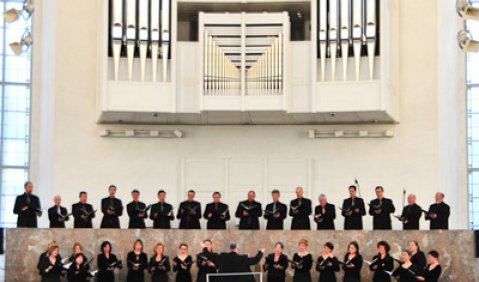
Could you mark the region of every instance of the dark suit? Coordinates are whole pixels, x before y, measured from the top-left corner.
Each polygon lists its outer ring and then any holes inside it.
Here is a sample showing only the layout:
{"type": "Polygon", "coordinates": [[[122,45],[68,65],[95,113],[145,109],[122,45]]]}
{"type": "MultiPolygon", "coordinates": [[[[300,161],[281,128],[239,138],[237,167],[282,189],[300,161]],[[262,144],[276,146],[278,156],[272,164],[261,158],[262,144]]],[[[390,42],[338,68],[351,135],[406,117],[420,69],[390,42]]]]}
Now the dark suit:
{"type": "Polygon", "coordinates": [[[414,205],[409,205],[405,206],[402,212],[401,217],[403,220],[403,229],[406,230],[418,230],[419,228],[419,222],[422,212],[422,211],[421,207],[416,204],[412,204],[414,205]],[[407,220],[407,223],[404,223],[405,220],[407,220]]]}
{"type": "Polygon", "coordinates": [[[436,229],[448,229],[448,219],[450,215],[450,209],[449,205],[448,205],[443,202],[439,203],[436,203],[431,205],[428,212],[425,217],[426,220],[430,220],[430,228],[431,230],[436,229]],[[437,218],[433,219],[430,216],[431,213],[435,213],[437,216],[437,218]]]}
{"type": "Polygon", "coordinates": [[[336,217],[335,205],[327,203],[324,208],[324,212],[321,205],[316,206],[315,209],[315,215],[314,219],[317,224],[317,230],[334,230],[335,228],[334,221],[336,217]]]}
{"type": "Polygon", "coordinates": [[[120,224],[119,217],[122,216],[123,210],[123,206],[121,200],[117,198],[113,198],[107,197],[103,199],[102,199],[101,203],[102,211],[104,215],[101,224],[100,228],[120,228],[120,224]],[[109,210],[114,213],[108,215],[107,211],[109,210]]]}
{"type": "Polygon", "coordinates": [[[261,203],[254,201],[250,202],[247,200],[239,203],[235,214],[237,218],[240,218],[239,229],[244,230],[250,229],[251,230],[259,230],[260,228],[259,222],[259,218],[262,214],[262,210],[261,203]],[[247,211],[249,215],[243,215],[243,211],[247,211]],[[249,207],[249,211],[247,208],[244,207],[249,207]]]}
{"type": "Polygon", "coordinates": [[[180,204],[178,210],[177,217],[180,221],[179,228],[182,229],[201,229],[199,220],[201,217],[201,203],[194,201],[188,202],[190,201],[185,201],[180,204]]]}
{"type": "Polygon", "coordinates": [[[141,215],[139,214],[143,212],[141,211],[146,209],[146,205],[142,202],[135,202],[133,201],[128,204],[127,205],[127,212],[130,219],[129,218],[129,223],[128,228],[131,229],[145,229],[146,227],[144,219],[149,217],[148,216],[146,211],[145,211],[143,216],[139,216],[141,215]]]}
{"type": "Polygon", "coordinates": [[[274,203],[271,203],[267,205],[265,210],[264,217],[267,221],[267,224],[266,229],[269,230],[281,230],[284,228],[283,224],[285,219],[287,215],[287,206],[281,202],[277,202],[275,207],[274,208],[274,203]],[[275,217],[274,215],[279,215],[279,217],[275,217]]]}
{"type": "MultiPolygon", "coordinates": [[[[258,252],[255,257],[249,257],[246,255],[241,255],[235,252],[224,253],[218,254],[210,253],[204,248],[203,252],[206,257],[210,260],[214,262],[218,269],[218,273],[226,273],[247,272],[251,272],[250,266],[257,264],[262,259],[263,253],[259,251],[258,252]]],[[[214,282],[255,282],[254,276],[250,275],[246,275],[244,276],[230,276],[218,277],[214,282]]]]}
{"type": "Polygon", "coordinates": [[[60,211],[58,211],[58,207],[56,205],[48,209],[48,215],[50,223],[49,227],[52,228],[65,228],[65,221],[69,220],[68,212],[66,208],[61,206],[59,206],[60,211]]]}
{"type": "Polygon", "coordinates": [[[25,192],[24,194],[17,196],[14,207],[13,213],[18,215],[17,223],[17,227],[26,227],[37,228],[37,214],[41,215],[41,208],[40,201],[38,197],[32,194],[28,195],[25,192]],[[27,206],[29,208],[22,212],[22,209],[27,206]]]}
{"type": "Polygon", "coordinates": [[[311,230],[309,217],[312,212],[312,204],[310,199],[304,198],[300,199],[296,199],[291,201],[290,206],[290,210],[289,215],[293,217],[291,225],[291,230],[311,230]],[[297,207],[295,211],[293,207],[297,207]]]}
{"type": "Polygon", "coordinates": [[[205,208],[204,217],[207,221],[207,229],[226,229],[226,221],[230,220],[230,215],[229,210],[227,205],[221,202],[216,204],[213,202],[214,203],[207,204],[205,208]],[[208,218],[208,214],[212,213],[210,214],[212,214],[211,218],[208,218]]]}
{"type": "Polygon", "coordinates": [[[92,218],[96,217],[95,216],[92,205],[91,205],[87,203],[82,204],[84,203],[78,202],[80,203],[73,204],[72,207],[72,214],[74,218],[74,228],[91,228],[93,227],[92,222],[92,218]],[[82,216],[87,216],[86,218],[82,218],[82,216]]]}
{"type": "Polygon", "coordinates": [[[391,220],[390,215],[395,212],[395,208],[393,203],[391,199],[384,198],[380,201],[379,199],[375,199],[370,202],[369,214],[373,217],[373,229],[378,230],[388,230],[392,229],[391,220]]]}
{"type": "Polygon", "coordinates": [[[153,228],[158,229],[170,229],[170,221],[174,220],[174,213],[172,212],[173,208],[172,205],[169,204],[165,202],[163,203],[159,202],[151,206],[150,217],[153,221],[153,228]]]}
{"type": "Polygon", "coordinates": [[[362,218],[366,213],[363,199],[356,197],[353,202],[353,198],[348,198],[343,201],[342,210],[343,208],[342,214],[345,218],[344,227],[345,230],[362,230],[363,228],[362,218]],[[347,211],[352,211],[352,214],[349,216],[345,215],[347,211]],[[360,211],[356,211],[357,208],[360,211]]]}

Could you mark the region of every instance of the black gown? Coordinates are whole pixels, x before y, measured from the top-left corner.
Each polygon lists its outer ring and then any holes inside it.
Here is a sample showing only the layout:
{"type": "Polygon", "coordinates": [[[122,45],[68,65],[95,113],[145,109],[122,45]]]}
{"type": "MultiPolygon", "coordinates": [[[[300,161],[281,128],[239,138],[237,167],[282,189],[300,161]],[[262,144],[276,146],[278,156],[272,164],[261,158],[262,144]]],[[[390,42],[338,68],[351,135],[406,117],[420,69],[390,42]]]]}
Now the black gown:
{"type": "Polygon", "coordinates": [[[147,206],[142,202],[138,201],[137,202],[133,201],[128,204],[127,205],[127,212],[129,217],[129,221],[128,228],[131,229],[145,229],[146,227],[144,218],[148,218],[148,214],[146,210],[147,206]],[[143,213],[142,217],[140,214],[143,213]]]}
{"type": "Polygon", "coordinates": [[[391,214],[395,213],[395,208],[393,203],[391,199],[385,198],[380,199],[382,200],[376,199],[372,200],[369,204],[370,208],[369,209],[369,213],[373,218],[373,230],[392,230],[391,218],[391,214]]]}
{"type": "MultiPolygon", "coordinates": [[[[208,259],[209,254],[207,254],[204,252],[197,254],[197,259],[196,263],[198,268],[197,280],[195,281],[200,282],[205,282],[207,281],[206,277],[208,273],[215,273],[217,272],[217,268],[206,265],[207,262],[210,261],[216,264],[213,260],[208,259]]],[[[209,281],[213,281],[214,277],[211,277],[209,281]]],[[[213,253],[214,258],[217,255],[213,253]]]]}
{"type": "Polygon", "coordinates": [[[120,228],[120,224],[119,217],[121,217],[123,213],[123,208],[122,201],[117,198],[113,198],[107,197],[102,199],[101,203],[102,211],[104,215],[101,222],[100,228],[120,228]],[[111,215],[107,212],[109,209],[112,213],[111,215]]]}
{"type": "Polygon", "coordinates": [[[289,214],[292,218],[291,226],[291,230],[311,230],[309,217],[312,212],[312,204],[310,199],[304,198],[298,198],[290,201],[290,210],[289,214]]]}
{"type": "Polygon", "coordinates": [[[41,255],[37,266],[40,272],[41,278],[41,282],[61,282],[60,277],[62,274],[63,269],[61,261],[61,257],[59,255],[55,258],[55,262],[53,266],[50,260],[48,256],[48,255],[43,254],[45,255],[41,255]],[[54,267],[47,272],[46,271],[46,270],[50,265],[54,267]]]}
{"type": "Polygon", "coordinates": [[[424,253],[422,251],[418,251],[416,254],[412,255],[411,260],[412,263],[416,265],[421,269],[425,267],[427,262],[426,263],[426,258],[424,253]]]}
{"type": "Polygon", "coordinates": [[[138,255],[133,251],[132,251],[128,253],[127,258],[128,273],[127,276],[127,282],[143,282],[145,281],[145,277],[144,270],[147,269],[148,265],[147,256],[146,254],[142,252],[138,255]],[[139,268],[137,270],[133,269],[134,264],[139,264],[139,268]]]}
{"type": "Polygon", "coordinates": [[[348,259],[349,254],[346,254],[344,260],[345,265],[341,266],[345,272],[343,280],[345,282],[357,282],[361,281],[360,276],[361,269],[363,264],[363,259],[361,255],[360,254],[356,254],[356,256],[350,260],[348,259]],[[354,265],[354,267],[350,268],[346,267],[346,265],[354,265]]]}
{"type": "Polygon", "coordinates": [[[293,282],[311,282],[311,276],[310,271],[312,267],[312,255],[308,254],[302,257],[295,253],[292,261],[296,263],[291,263],[291,267],[294,269],[294,273],[293,282]]]}
{"type": "Polygon", "coordinates": [[[450,209],[449,205],[448,205],[443,202],[439,203],[435,203],[431,205],[428,212],[425,217],[426,220],[430,220],[430,228],[431,230],[438,229],[449,229],[448,220],[448,219],[450,215],[450,209]],[[434,219],[430,217],[430,213],[435,213],[438,217],[434,219]]]}
{"type": "Polygon", "coordinates": [[[412,204],[414,205],[409,205],[405,206],[402,212],[401,217],[403,220],[403,229],[406,230],[418,230],[419,228],[419,224],[420,218],[422,214],[422,210],[421,207],[416,204],[412,204]],[[407,223],[404,223],[404,220],[407,220],[407,223]]]}
{"type": "Polygon", "coordinates": [[[261,203],[254,201],[250,201],[252,202],[246,200],[239,203],[236,211],[235,216],[240,219],[239,228],[241,230],[259,230],[260,228],[259,219],[262,215],[262,208],[261,203]],[[248,215],[243,215],[244,210],[248,212],[248,215]]]}
{"type": "Polygon", "coordinates": [[[265,209],[264,217],[267,221],[266,231],[267,230],[282,230],[284,226],[284,221],[287,215],[287,209],[286,205],[280,202],[276,202],[276,208],[274,202],[269,204],[268,204],[265,209]],[[279,215],[279,217],[275,217],[275,215],[279,215]]]}
{"type": "Polygon", "coordinates": [[[366,213],[363,199],[355,197],[356,198],[348,198],[343,201],[342,210],[342,214],[345,218],[344,223],[344,230],[363,230],[363,225],[362,218],[366,213]],[[348,216],[346,213],[348,211],[352,211],[352,214],[348,216]]]}
{"type": "Polygon", "coordinates": [[[82,264],[78,266],[74,263],[69,267],[69,268],[67,272],[67,280],[70,282],[83,282],[87,281],[89,277],[91,277],[90,272],[89,274],[89,269],[87,269],[86,265],[82,264]]]}
{"type": "Polygon", "coordinates": [[[41,213],[41,208],[40,199],[36,196],[32,194],[28,194],[24,193],[24,194],[17,196],[15,201],[13,213],[18,215],[17,222],[17,227],[22,227],[37,228],[37,213],[41,213]],[[25,211],[21,210],[25,207],[29,207],[25,211]]]}
{"type": "Polygon", "coordinates": [[[200,223],[201,215],[201,203],[194,201],[185,201],[180,204],[178,210],[177,217],[180,221],[179,225],[179,229],[201,229],[200,223]]]}
{"type": "Polygon", "coordinates": [[[152,273],[151,274],[152,282],[167,282],[168,280],[168,272],[169,272],[171,268],[168,256],[163,256],[160,261],[157,261],[156,256],[156,255],[152,257],[151,256],[148,268],[148,272],[152,273]]]}
{"type": "Polygon", "coordinates": [[[49,226],[51,228],[65,228],[65,221],[69,220],[68,212],[66,208],[61,206],[56,206],[56,205],[48,209],[48,215],[50,223],[49,226]]]}
{"type": "Polygon", "coordinates": [[[270,254],[266,257],[266,261],[264,266],[264,270],[268,272],[267,277],[267,282],[284,282],[286,277],[285,270],[287,269],[288,265],[288,259],[286,255],[282,254],[281,254],[276,262],[274,259],[275,255],[274,254],[270,254]],[[280,268],[276,268],[275,266],[280,266],[280,268]]]}
{"type": "Polygon", "coordinates": [[[173,206],[165,202],[159,202],[151,206],[150,217],[153,221],[153,228],[158,229],[170,229],[170,222],[174,219],[173,206]]]}
{"type": "Polygon", "coordinates": [[[324,260],[322,256],[320,256],[317,261],[316,266],[316,270],[320,272],[319,280],[317,281],[322,282],[336,282],[336,276],[335,272],[339,272],[340,268],[338,261],[336,257],[330,257],[325,260],[324,260]],[[331,266],[327,265],[331,262],[331,266]]]}
{"type": "Polygon", "coordinates": [[[425,278],[425,282],[435,282],[439,281],[440,275],[441,277],[442,268],[439,264],[431,270],[429,270],[429,265],[427,265],[423,272],[421,276],[422,276],[425,278]]]}
{"type": "Polygon", "coordinates": [[[121,262],[117,260],[117,258],[114,254],[110,254],[109,258],[105,258],[107,257],[102,253],[97,256],[97,262],[98,270],[97,276],[98,282],[114,282],[115,280],[114,269],[112,270],[108,270],[108,268],[122,268],[122,266],[121,262]]]}
{"type": "Polygon", "coordinates": [[[317,223],[317,230],[334,230],[335,228],[334,221],[336,217],[335,205],[327,203],[324,208],[323,212],[323,207],[320,205],[316,206],[315,209],[314,221],[317,223]]]}
{"type": "Polygon", "coordinates": [[[375,272],[374,273],[373,278],[373,282],[390,282],[391,280],[391,276],[387,273],[384,271],[393,271],[394,267],[394,262],[393,258],[388,255],[387,255],[383,258],[382,259],[380,255],[375,255],[372,260],[372,263],[369,267],[370,270],[375,272]]]}
{"type": "Polygon", "coordinates": [[[176,263],[173,268],[173,271],[176,272],[176,277],[175,281],[178,282],[192,282],[192,278],[190,270],[193,263],[192,258],[191,256],[187,256],[184,261],[177,257],[176,257],[172,260],[176,263]],[[187,269],[183,269],[180,265],[181,264],[187,267],[187,269]]]}
{"type": "Polygon", "coordinates": [[[210,203],[206,205],[204,213],[204,217],[207,221],[207,229],[226,229],[226,221],[230,220],[230,215],[228,205],[227,205],[223,203],[210,203]],[[209,219],[208,215],[211,213],[212,215],[209,219]]]}
{"type": "Polygon", "coordinates": [[[417,265],[413,264],[408,268],[404,268],[400,266],[393,271],[392,276],[398,280],[396,281],[403,282],[417,282],[416,275],[420,274],[418,273],[420,269],[417,265]]]}
{"type": "Polygon", "coordinates": [[[95,213],[92,205],[85,203],[84,203],[78,202],[80,203],[73,204],[72,207],[72,214],[74,218],[74,228],[91,228],[93,227],[92,222],[92,218],[96,217],[95,216],[95,213]],[[87,216],[83,219],[82,216],[87,216]]]}

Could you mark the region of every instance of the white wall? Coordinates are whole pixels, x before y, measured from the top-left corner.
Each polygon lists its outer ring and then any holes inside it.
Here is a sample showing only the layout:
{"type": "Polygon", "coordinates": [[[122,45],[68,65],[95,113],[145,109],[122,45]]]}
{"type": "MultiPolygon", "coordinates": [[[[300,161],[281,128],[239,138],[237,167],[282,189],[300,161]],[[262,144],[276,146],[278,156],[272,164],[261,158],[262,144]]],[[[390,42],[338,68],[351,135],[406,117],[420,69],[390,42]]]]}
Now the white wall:
{"type": "MultiPolygon", "coordinates": [[[[278,186],[283,193],[283,201],[289,202],[295,185],[305,185],[307,197],[313,198],[316,205],[318,193],[327,193],[330,202],[339,205],[347,195],[347,186],[357,177],[361,184],[362,196],[369,201],[374,195],[373,186],[384,185],[387,197],[393,198],[397,207],[401,207],[402,189],[417,193],[419,204],[425,208],[433,202],[433,193],[439,189],[446,192],[446,199],[452,207],[451,228],[467,228],[467,201],[465,138],[464,104],[454,98],[461,95],[460,71],[452,73],[445,71],[463,57],[454,49],[440,44],[456,45],[453,36],[444,36],[439,28],[447,25],[455,15],[451,8],[451,17],[445,17],[447,1],[427,0],[423,1],[407,0],[395,1],[400,10],[399,107],[400,124],[385,126],[335,125],[329,126],[177,126],[186,133],[185,139],[116,139],[98,137],[103,128],[126,128],[130,125],[96,125],[97,45],[98,22],[93,16],[98,6],[95,1],[70,0],[66,1],[43,0],[37,2],[35,35],[32,110],[31,178],[36,184],[37,193],[42,196],[43,205],[50,206],[53,194],[61,194],[67,207],[78,200],[78,191],[85,190],[90,193],[89,201],[99,208],[100,199],[106,196],[108,185],[114,183],[119,187],[118,195],[126,204],[130,198],[129,193],[134,188],[141,190],[143,201],[154,202],[158,188],[168,190],[168,200],[176,206],[190,187],[198,187],[200,198],[207,199],[212,190],[222,190],[233,210],[238,201],[245,198],[247,190],[254,189],[265,205],[269,201],[268,192],[278,186]],[[373,139],[307,139],[307,131],[311,128],[349,129],[394,128],[396,134],[395,138],[373,139]],[[445,82],[446,77],[457,77],[452,83],[445,82]]],[[[371,229],[371,217],[364,219],[366,229],[371,229]]],[[[343,220],[340,216],[335,223],[341,228],[343,220]]],[[[121,225],[126,226],[127,217],[123,216],[121,225]]],[[[47,226],[46,218],[42,218],[41,226],[47,226]]],[[[421,228],[428,228],[428,223],[422,221],[421,228]]],[[[158,126],[137,126],[144,129],[158,126]]],[[[100,220],[99,216],[94,223],[98,227],[100,220]]],[[[400,225],[395,221],[395,229],[400,225]]]]}

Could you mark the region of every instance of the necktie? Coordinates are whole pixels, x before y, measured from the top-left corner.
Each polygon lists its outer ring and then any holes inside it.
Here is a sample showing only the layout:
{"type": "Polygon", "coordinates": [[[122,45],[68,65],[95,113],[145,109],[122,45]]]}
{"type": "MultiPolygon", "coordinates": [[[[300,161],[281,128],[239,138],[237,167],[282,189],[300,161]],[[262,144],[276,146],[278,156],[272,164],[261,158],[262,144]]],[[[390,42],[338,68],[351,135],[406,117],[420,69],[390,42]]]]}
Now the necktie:
{"type": "Polygon", "coordinates": [[[215,210],[218,210],[218,203],[215,203],[215,210]]]}
{"type": "Polygon", "coordinates": [[[113,209],[114,205],[113,202],[113,198],[110,198],[110,205],[113,209]]]}
{"type": "Polygon", "coordinates": [[[276,201],[273,205],[273,212],[276,211],[276,201]]]}
{"type": "Polygon", "coordinates": [[[30,202],[30,198],[29,194],[26,194],[27,199],[26,197],[27,203],[29,206],[30,202]]]}
{"type": "Polygon", "coordinates": [[[160,212],[163,213],[164,208],[163,203],[160,203],[160,212]]]}
{"type": "Polygon", "coordinates": [[[355,204],[355,198],[352,198],[352,203],[351,204],[354,208],[355,204]]]}
{"type": "Polygon", "coordinates": [[[298,207],[302,205],[301,204],[302,201],[300,197],[298,200],[298,207]]]}
{"type": "Polygon", "coordinates": [[[61,211],[60,206],[57,206],[57,211],[58,215],[61,215],[61,211]]]}
{"type": "Polygon", "coordinates": [[[322,206],[322,214],[325,214],[326,210],[325,211],[325,206],[322,206]]]}

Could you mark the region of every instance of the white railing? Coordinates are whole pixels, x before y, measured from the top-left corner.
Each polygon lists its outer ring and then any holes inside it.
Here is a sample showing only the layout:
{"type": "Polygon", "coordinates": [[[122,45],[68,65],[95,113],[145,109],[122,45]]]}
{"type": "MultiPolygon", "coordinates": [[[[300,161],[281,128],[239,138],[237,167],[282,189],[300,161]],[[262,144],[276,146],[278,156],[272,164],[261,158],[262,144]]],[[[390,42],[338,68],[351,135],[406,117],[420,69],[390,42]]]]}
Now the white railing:
{"type": "Polygon", "coordinates": [[[259,282],[261,282],[263,281],[263,277],[262,272],[238,272],[234,273],[211,273],[207,274],[207,282],[210,282],[210,277],[222,277],[241,276],[259,276],[259,282]]]}

